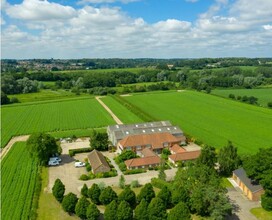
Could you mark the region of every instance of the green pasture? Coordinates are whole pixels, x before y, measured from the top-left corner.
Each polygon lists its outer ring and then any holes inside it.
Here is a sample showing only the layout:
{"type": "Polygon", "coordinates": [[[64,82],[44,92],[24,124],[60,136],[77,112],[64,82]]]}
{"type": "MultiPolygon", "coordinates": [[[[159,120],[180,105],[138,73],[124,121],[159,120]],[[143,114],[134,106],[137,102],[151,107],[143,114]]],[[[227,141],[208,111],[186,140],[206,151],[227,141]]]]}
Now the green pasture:
{"type": "Polygon", "coordinates": [[[227,144],[227,140],[231,140],[238,148],[240,153],[246,153],[253,154],[260,148],[271,147],[272,139],[271,130],[272,132],[272,113],[270,109],[261,108],[254,106],[198,92],[190,91],[182,92],[164,92],[149,94],[145,93],[141,94],[135,94],[132,96],[122,97],[131,103],[154,117],[158,120],[169,120],[174,124],[179,125],[184,132],[200,140],[205,143],[219,148],[227,144]]]}
{"type": "Polygon", "coordinates": [[[4,147],[11,137],[14,136],[38,132],[61,131],[76,129],[95,128],[107,126],[109,124],[114,124],[113,120],[103,107],[94,99],[88,99],[70,100],[46,102],[41,102],[38,104],[30,104],[2,107],[1,111],[2,121],[2,133],[1,146],[4,147]]]}
{"type": "Polygon", "coordinates": [[[109,96],[101,98],[101,102],[102,100],[112,111],[123,123],[129,124],[138,122],[142,122],[142,120],[136,115],[130,111],[124,106],[111,97],[109,96]]]}
{"type": "Polygon", "coordinates": [[[270,102],[272,102],[272,88],[263,88],[261,89],[228,89],[222,90],[220,89],[212,90],[212,94],[228,98],[229,94],[233,94],[236,96],[234,97],[241,96],[253,96],[259,99],[258,100],[257,102],[261,105],[259,106],[267,107],[267,103],[270,102]]]}
{"type": "Polygon", "coordinates": [[[36,160],[30,157],[30,153],[26,150],[26,146],[25,142],[18,142],[14,144],[14,145],[2,161],[1,166],[1,181],[2,179],[1,188],[1,219],[14,219],[12,220],[21,219],[31,219],[31,213],[33,196],[35,188],[36,182],[37,184],[38,165],[36,160]]]}
{"type": "Polygon", "coordinates": [[[63,90],[52,90],[48,89],[46,90],[42,90],[39,92],[35,93],[19,94],[11,95],[7,96],[10,98],[15,97],[22,103],[29,102],[41,101],[57,99],[69,98],[76,97],[89,97],[91,96],[86,94],[78,95],[74,95],[76,94],[69,91],[63,90]]]}
{"type": "Polygon", "coordinates": [[[127,72],[138,73],[142,71],[148,70],[150,68],[146,68],[142,67],[144,68],[119,68],[103,69],[96,69],[80,70],[70,70],[60,71],[56,71],[56,73],[62,73],[66,74],[75,73],[81,74],[90,73],[101,73],[118,72],[127,72]]]}

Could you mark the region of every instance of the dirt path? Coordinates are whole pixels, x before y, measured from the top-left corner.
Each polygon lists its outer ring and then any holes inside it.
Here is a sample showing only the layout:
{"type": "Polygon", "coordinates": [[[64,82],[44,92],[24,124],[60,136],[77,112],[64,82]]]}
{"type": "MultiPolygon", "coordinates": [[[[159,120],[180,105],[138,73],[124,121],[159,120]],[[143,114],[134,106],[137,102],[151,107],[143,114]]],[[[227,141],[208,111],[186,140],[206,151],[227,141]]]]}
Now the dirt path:
{"type": "Polygon", "coordinates": [[[27,139],[28,139],[30,135],[26,135],[22,136],[19,136],[13,137],[5,147],[1,149],[0,156],[2,160],[4,157],[8,152],[14,144],[16,142],[23,141],[27,141],[27,139]]]}
{"type": "Polygon", "coordinates": [[[118,124],[123,124],[121,120],[113,113],[107,105],[103,103],[103,100],[102,102],[100,98],[102,98],[97,96],[95,97],[100,104],[107,110],[105,111],[109,111],[108,112],[116,122],[118,124]]]}

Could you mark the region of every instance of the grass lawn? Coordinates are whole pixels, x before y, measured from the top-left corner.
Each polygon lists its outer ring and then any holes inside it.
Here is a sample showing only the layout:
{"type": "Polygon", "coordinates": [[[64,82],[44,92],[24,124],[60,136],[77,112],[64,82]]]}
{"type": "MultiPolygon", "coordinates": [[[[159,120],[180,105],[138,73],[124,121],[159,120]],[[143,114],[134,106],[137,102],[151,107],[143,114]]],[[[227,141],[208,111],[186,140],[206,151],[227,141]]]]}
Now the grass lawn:
{"type": "Polygon", "coordinates": [[[272,220],[272,211],[269,212],[265,210],[262,208],[254,208],[249,211],[259,220],[272,220]]]}
{"type": "Polygon", "coordinates": [[[16,97],[21,103],[32,102],[49,100],[66,98],[81,97],[90,97],[90,95],[89,94],[85,94],[77,95],[76,94],[69,91],[63,90],[55,90],[57,91],[46,89],[48,90],[41,90],[41,91],[36,93],[18,94],[12,95],[8,95],[9,98],[16,97]]]}
{"type": "Polygon", "coordinates": [[[36,132],[45,132],[62,131],[74,129],[78,129],[95,128],[104,127],[110,124],[114,124],[114,121],[105,109],[93,98],[86,99],[54,101],[39,102],[39,104],[31,103],[33,104],[24,104],[13,106],[1,107],[2,125],[2,133],[1,146],[4,147],[11,137],[14,136],[26,134],[30,134],[36,132]]]}
{"type": "Polygon", "coordinates": [[[223,177],[221,180],[221,185],[226,188],[232,188],[233,186],[229,181],[227,178],[223,177]]]}
{"type": "Polygon", "coordinates": [[[46,188],[48,184],[48,177],[49,179],[48,172],[48,168],[44,167],[42,170],[42,188],[39,200],[39,207],[37,211],[38,216],[37,220],[49,220],[47,219],[54,220],[58,220],[60,219],[65,220],[80,219],[76,216],[69,216],[62,208],[60,204],[55,198],[52,193],[48,193],[46,192],[46,188]]]}
{"type": "Polygon", "coordinates": [[[238,152],[252,154],[257,152],[259,148],[266,148],[271,146],[272,140],[271,132],[272,128],[272,112],[270,109],[262,108],[202,93],[191,91],[186,91],[182,92],[171,92],[149,93],[135,94],[131,96],[122,97],[158,120],[170,120],[175,125],[179,125],[184,132],[200,140],[205,143],[219,148],[226,145],[229,139],[234,145],[238,147],[238,152]]]}
{"type": "Polygon", "coordinates": [[[219,95],[217,96],[227,97],[228,99],[229,94],[233,94],[237,97],[238,96],[253,96],[257,98],[258,98],[258,102],[261,106],[266,107],[268,102],[272,102],[272,88],[263,88],[261,89],[230,89],[222,90],[220,89],[212,90],[212,94],[219,95]]]}
{"type": "Polygon", "coordinates": [[[149,68],[147,68],[141,67],[143,68],[138,67],[140,68],[119,68],[103,69],[97,69],[81,70],[71,70],[57,71],[56,73],[72,74],[73,73],[83,74],[88,73],[101,73],[118,72],[127,72],[138,73],[142,71],[144,71],[149,68]]]}
{"type": "Polygon", "coordinates": [[[104,97],[100,100],[103,101],[112,111],[122,122],[127,124],[143,122],[143,120],[141,119],[136,115],[129,110],[124,106],[111,97],[110,96],[104,97]]]}

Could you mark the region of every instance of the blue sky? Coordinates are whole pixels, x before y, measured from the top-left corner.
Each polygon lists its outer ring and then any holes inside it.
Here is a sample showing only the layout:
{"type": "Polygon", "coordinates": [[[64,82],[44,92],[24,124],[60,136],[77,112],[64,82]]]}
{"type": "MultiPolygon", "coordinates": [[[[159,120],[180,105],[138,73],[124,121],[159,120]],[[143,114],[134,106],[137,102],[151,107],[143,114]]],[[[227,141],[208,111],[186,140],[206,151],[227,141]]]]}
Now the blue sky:
{"type": "Polygon", "coordinates": [[[253,1],[243,0],[80,0],[76,1],[58,0],[1,0],[1,57],[18,59],[31,58],[108,58],[116,57],[127,58],[149,57],[154,58],[187,58],[210,57],[271,57],[272,45],[272,0],[257,0],[253,1]]]}

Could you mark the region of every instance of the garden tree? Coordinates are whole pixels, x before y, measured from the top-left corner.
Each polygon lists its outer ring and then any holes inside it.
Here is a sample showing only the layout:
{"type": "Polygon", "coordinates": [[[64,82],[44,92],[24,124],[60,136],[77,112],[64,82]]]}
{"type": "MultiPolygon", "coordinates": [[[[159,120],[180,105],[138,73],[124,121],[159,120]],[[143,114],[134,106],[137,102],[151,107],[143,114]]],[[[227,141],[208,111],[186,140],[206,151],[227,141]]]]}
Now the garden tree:
{"type": "Polygon", "coordinates": [[[168,214],[168,216],[167,220],[181,220],[179,219],[186,220],[191,220],[191,217],[190,212],[188,208],[184,202],[180,202],[173,208],[172,208],[168,214]]]}
{"type": "Polygon", "coordinates": [[[1,105],[8,104],[10,103],[10,100],[6,94],[1,90],[1,105]]]}
{"type": "Polygon", "coordinates": [[[130,189],[132,188],[128,187],[125,187],[125,189],[119,194],[118,199],[119,202],[124,201],[128,202],[129,205],[133,208],[135,207],[136,203],[136,196],[134,191],[130,189]]]}
{"type": "Polygon", "coordinates": [[[158,178],[165,181],[166,180],[165,167],[165,162],[164,161],[162,162],[161,163],[159,167],[159,169],[158,178]]]}
{"type": "Polygon", "coordinates": [[[219,151],[218,157],[219,169],[220,174],[226,176],[230,176],[234,170],[238,168],[241,163],[241,160],[237,152],[237,147],[233,146],[232,142],[229,141],[227,145],[227,146],[221,148],[219,151]]]}
{"type": "Polygon", "coordinates": [[[118,156],[116,159],[116,162],[119,163],[124,162],[126,160],[133,159],[131,158],[136,158],[137,156],[137,155],[134,151],[130,150],[123,150],[125,151],[121,151],[123,152],[119,155],[118,156]]]}
{"type": "Polygon", "coordinates": [[[100,204],[99,197],[101,193],[101,191],[99,187],[96,183],[93,183],[91,187],[91,188],[88,189],[88,196],[94,204],[98,204],[96,205],[100,204]]]}
{"type": "Polygon", "coordinates": [[[71,193],[69,193],[63,197],[62,204],[63,209],[70,214],[75,213],[75,207],[77,203],[78,199],[76,195],[70,192],[71,193]]]}
{"type": "Polygon", "coordinates": [[[264,209],[268,211],[272,211],[272,196],[270,195],[266,192],[261,196],[261,204],[264,209]]]}
{"type": "Polygon", "coordinates": [[[151,200],[153,200],[151,199],[155,197],[155,193],[151,184],[152,183],[148,183],[146,184],[145,184],[143,188],[141,190],[137,197],[137,201],[138,203],[143,199],[144,199],[148,202],[146,203],[150,203],[151,200]]]}
{"type": "Polygon", "coordinates": [[[201,149],[201,153],[198,159],[197,158],[197,163],[199,164],[203,164],[208,166],[208,167],[212,168],[214,167],[217,160],[216,155],[215,148],[211,146],[206,145],[201,149]]]}
{"type": "Polygon", "coordinates": [[[136,207],[134,213],[134,219],[137,220],[147,220],[148,218],[148,204],[145,199],[142,199],[139,205],[137,206],[136,207]]]}
{"type": "Polygon", "coordinates": [[[108,137],[107,133],[104,133],[98,132],[95,130],[93,130],[90,138],[90,146],[95,149],[103,151],[108,150],[108,146],[109,142],[108,141],[108,137]]]}
{"type": "Polygon", "coordinates": [[[171,195],[172,193],[172,201],[171,199],[172,204],[178,204],[179,202],[183,202],[187,204],[189,202],[190,196],[189,190],[183,185],[178,185],[174,187],[178,187],[174,189],[173,188],[171,195]]]}
{"type": "Polygon", "coordinates": [[[90,204],[87,208],[86,212],[86,216],[88,220],[95,220],[99,219],[100,215],[100,212],[95,204],[91,203],[90,204]]]}
{"type": "Polygon", "coordinates": [[[119,181],[119,187],[122,189],[126,188],[125,187],[125,179],[123,175],[121,175],[119,181]]]}
{"type": "Polygon", "coordinates": [[[116,220],[117,218],[117,212],[118,206],[116,201],[114,199],[111,203],[106,206],[104,214],[104,220],[116,220]]]}
{"type": "Polygon", "coordinates": [[[42,133],[35,133],[37,134],[32,134],[27,141],[27,148],[31,155],[32,156],[37,157],[41,164],[43,165],[47,164],[49,157],[58,152],[58,146],[54,138],[48,134],[42,133]]]}
{"type": "Polygon", "coordinates": [[[102,191],[99,197],[99,201],[104,205],[106,205],[110,203],[111,201],[119,199],[118,198],[118,197],[115,191],[113,191],[113,189],[109,186],[104,189],[102,191]]]}
{"type": "Polygon", "coordinates": [[[55,198],[60,202],[62,202],[65,190],[65,186],[64,185],[61,181],[60,179],[56,179],[54,185],[52,189],[52,192],[55,198]]]}
{"type": "Polygon", "coordinates": [[[76,215],[82,219],[86,219],[87,209],[90,204],[90,203],[84,195],[83,197],[81,197],[78,201],[76,205],[75,210],[76,215]]]}
{"type": "Polygon", "coordinates": [[[122,202],[118,205],[117,214],[117,220],[129,220],[133,219],[133,211],[129,204],[125,201],[120,201],[122,202]]]}
{"type": "Polygon", "coordinates": [[[155,197],[157,198],[153,198],[148,206],[148,214],[149,220],[160,220],[167,219],[167,215],[166,208],[163,201],[159,198],[155,197]]]}
{"type": "Polygon", "coordinates": [[[269,108],[272,108],[272,102],[268,102],[267,105],[269,108]]]}
{"type": "Polygon", "coordinates": [[[157,197],[161,199],[164,203],[166,208],[170,208],[171,207],[171,203],[172,199],[171,196],[171,192],[168,188],[167,186],[163,186],[163,187],[159,193],[158,193],[157,197]]]}
{"type": "Polygon", "coordinates": [[[86,184],[84,184],[81,190],[81,195],[82,195],[86,197],[88,197],[88,188],[86,184]]]}

